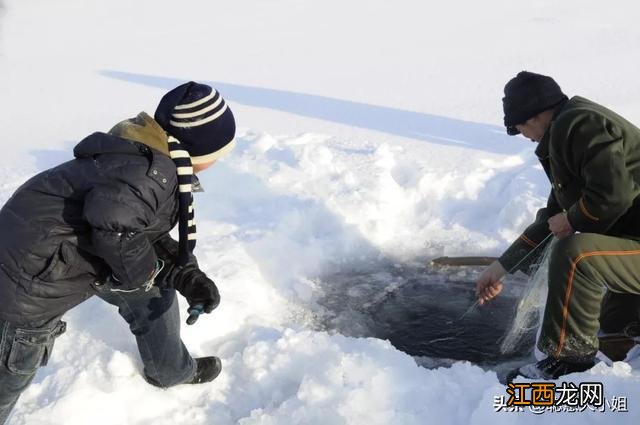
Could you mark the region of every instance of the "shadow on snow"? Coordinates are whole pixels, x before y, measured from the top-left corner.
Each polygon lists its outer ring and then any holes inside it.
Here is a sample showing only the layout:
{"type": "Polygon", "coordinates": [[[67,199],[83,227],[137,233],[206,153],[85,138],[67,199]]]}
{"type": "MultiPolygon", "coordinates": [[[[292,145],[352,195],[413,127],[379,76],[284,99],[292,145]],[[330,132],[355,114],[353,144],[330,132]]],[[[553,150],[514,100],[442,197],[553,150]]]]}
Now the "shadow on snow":
{"type": "MultiPolygon", "coordinates": [[[[516,154],[521,148],[511,137],[507,135],[502,127],[411,111],[350,101],[303,93],[234,84],[216,81],[203,81],[219,90],[227,100],[254,107],[265,108],[297,115],[386,133],[448,146],[461,147],[501,154],[516,154]]],[[[138,84],[169,90],[187,81],[181,79],[110,70],[99,71],[102,76],[138,84]]]]}

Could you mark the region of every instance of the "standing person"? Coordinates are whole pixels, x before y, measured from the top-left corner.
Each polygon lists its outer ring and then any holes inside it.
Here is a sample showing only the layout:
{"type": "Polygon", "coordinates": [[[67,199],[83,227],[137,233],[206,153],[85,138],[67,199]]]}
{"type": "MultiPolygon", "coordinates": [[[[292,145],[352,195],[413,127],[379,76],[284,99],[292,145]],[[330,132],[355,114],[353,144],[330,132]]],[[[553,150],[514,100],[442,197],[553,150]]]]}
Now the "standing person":
{"type": "Polygon", "coordinates": [[[56,337],[65,332],[66,324],[60,320],[64,313],[94,295],[116,306],[135,336],[144,367],[144,377],[150,384],[161,387],[208,382],[216,378],[221,370],[221,360],[214,356],[193,359],[182,342],[176,290],[186,298],[195,319],[200,312],[210,313],[220,302],[217,286],[199,268],[193,252],[196,240],[192,194],[199,185],[195,174],[204,170],[234,147],[235,121],[231,111],[219,93],[207,85],[189,82],[170,91],[161,100],[153,118],[143,112],[134,118],[119,123],[107,133],[97,132],[87,137],[74,147],[74,159],[34,176],[16,190],[0,211],[0,424],[4,423],[20,394],[30,383],[39,367],[47,364],[56,337]],[[179,242],[172,239],[168,233],[178,222],[179,242]]]}
{"type": "Polygon", "coordinates": [[[513,244],[479,276],[476,289],[481,304],[500,294],[502,287],[501,279],[552,233],[558,240],[550,256],[547,300],[537,347],[548,357],[536,363],[524,366],[514,371],[508,379],[519,375],[533,379],[555,379],[565,374],[587,370],[593,366],[598,346],[598,331],[619,332],[634,323],[640,323],[640,207],[640,130],[621,116],[602,106],[579,96],[568,98],[553,79],[547,76],[523,71],[506,84],[503,97],[504,121],[509,135],[521,134],[537,143],[536,153],[552,186],[547,206],[539,210],[535,220],[513,244]]]}

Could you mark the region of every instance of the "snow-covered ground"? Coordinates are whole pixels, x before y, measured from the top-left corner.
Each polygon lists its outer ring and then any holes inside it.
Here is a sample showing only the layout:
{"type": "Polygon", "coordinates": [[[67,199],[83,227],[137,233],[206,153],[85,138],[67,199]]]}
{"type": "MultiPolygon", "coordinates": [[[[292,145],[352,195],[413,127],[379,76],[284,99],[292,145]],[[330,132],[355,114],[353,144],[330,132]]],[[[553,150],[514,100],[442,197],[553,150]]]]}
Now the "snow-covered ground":
{"type": "Polygon", "coordinates": [[[498,254],[534,216],[549,188],[528,140],[506,136],[501,125],[501,91],[505,82],[522,68],[554,76],[568,94],[581,94],[609,106],[640,124],[638,4],[632,1],[550,0],[533,1],[307,0],[166,1],[10,0],[0,10],[0,123],[3,151],[0,160],[0,200],[5,201],[20,183],[35,173],[71,158],[71,148],[84,136],[143,110],[152,112],[164,91],[188,79],[207,82],[219,89],[233,109],[239,126],[237,150],[201,176],[206,192],[196,196],[199,262],[220,286],[223,302],[214,313],[183,329],[185,342],[195,355],[218,354],[225,368],[214,384],[158,390],[144,383],[134,340],[113,308],[95,298],[66,314],[70,330],[58,340],[51,363],[42,369],[15,409],[11,424],[361,424],[610,423],[637,424],[640,419],[640,367],[621,362],[569,377],[573,382],[603,381],[607,397],[627,396],[629,413],[495,413],[493,397],[507,394],[494,373],[464,362],[433,370],[417,366],[414,359],[385,341],[318,330],[319,301],[330,283],[321,278],[333,271],[387,264],[420,266],[437,255],[498,254]]]}

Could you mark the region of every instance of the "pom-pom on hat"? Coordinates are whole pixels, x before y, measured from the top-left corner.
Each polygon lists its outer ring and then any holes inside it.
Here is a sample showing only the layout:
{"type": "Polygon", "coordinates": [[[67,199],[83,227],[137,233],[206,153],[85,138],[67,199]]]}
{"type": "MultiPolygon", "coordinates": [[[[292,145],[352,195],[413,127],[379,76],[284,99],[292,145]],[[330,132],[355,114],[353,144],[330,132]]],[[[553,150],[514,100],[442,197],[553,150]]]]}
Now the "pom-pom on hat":
{"type": "Polygon", "coordinates": [[[166,132],[178,140],[191,157],[191,163],[196,164],[205,163],[219,158],[231,151],[235,145],[234,137],[235,133],[235,122],[233,114],[219,92],[207,85],[191,81],[175,88],[163,96],[154,114],[154,118],[166,132]]]}

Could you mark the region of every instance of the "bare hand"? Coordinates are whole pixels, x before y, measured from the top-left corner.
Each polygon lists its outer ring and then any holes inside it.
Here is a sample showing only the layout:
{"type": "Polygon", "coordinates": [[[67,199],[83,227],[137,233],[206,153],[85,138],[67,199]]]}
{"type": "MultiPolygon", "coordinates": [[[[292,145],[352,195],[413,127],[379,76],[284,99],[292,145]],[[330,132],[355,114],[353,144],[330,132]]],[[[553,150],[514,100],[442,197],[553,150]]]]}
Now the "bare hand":
{"type": "Polygon", "coordinates": [[[567,218],[567,213],[563,212],[555,215],[548,220],[549,228],[552,233],[559,239],[569,236],[575,232],[567,218]]]}
{"type": "Polygon", "coordinates": [[[476,282],[476,294],[478,297],[479,304],[481,305],[497,296],[502,291],[503,287],[501,280],[507,272],[498,261],[495,261],[485,269],[476,282]]]}

